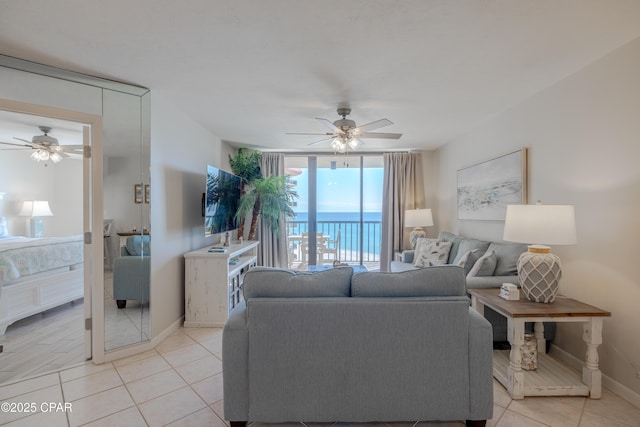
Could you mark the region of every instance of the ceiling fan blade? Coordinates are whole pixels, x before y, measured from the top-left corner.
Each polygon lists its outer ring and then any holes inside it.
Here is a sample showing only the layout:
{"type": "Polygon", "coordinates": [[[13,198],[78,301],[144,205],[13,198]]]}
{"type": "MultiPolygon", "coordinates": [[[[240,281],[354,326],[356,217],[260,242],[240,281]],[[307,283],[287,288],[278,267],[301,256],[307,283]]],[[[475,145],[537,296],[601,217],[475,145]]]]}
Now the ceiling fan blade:
{"type": "Polygon", "coordinates": [[[73,153],[82,153],[84,149],[84,145],[59,145],[56,151],[62,152],[73,153]]]}
{"type": "Polygon", "coordinates": [[[17,144],[4,142],[0,142],[0,144],[9,145],[18,147],[27,148],[31,149],[32,147],[31,145],[21,144],[17,144]]]}
{"type": "Polygon", "coordinates": [[[318,120],[335,133],[343,133],[343,131],[334,125],[330,120],[322,118],[316,118],[316,120],[318,120]]]}
{"type": "Polygon", "coordinates": [[[31,141],[26,140],[21,138],[15,137],[14,138],[14,139],[27,143],[31,147],[35,146],[37,144],[35,144],[31,141]]]}
{"type": "Polygon", "coordinates": [[[285,134],[290,135],[311,135],[316,136],[335,135],[333,134],[328,132],[326,133],[289,133],[291,132],[285,134]]]}
{"type": "Polygon", "coordinates": [[[403,134],[395,133],[380,133],[364,132],[366,133],[362,133],[358,136],[361,138],[370,138],[389,139],[399,139],[402,135],[403,134]]]}
{"type": "Polygon", "coordinates": [[[308,146],[316,145],[316,144],[327,141],[331,140],[336,136],[330,136],[332,137],[325,138],[308,144],[308,146]]]}
{"type": "Polygon", "coordinates": [[[394,124],[391,121],[385,118],[368,123],[365,124],[357,127],[362,132],[367,132],[367,131],[394,124]]]}

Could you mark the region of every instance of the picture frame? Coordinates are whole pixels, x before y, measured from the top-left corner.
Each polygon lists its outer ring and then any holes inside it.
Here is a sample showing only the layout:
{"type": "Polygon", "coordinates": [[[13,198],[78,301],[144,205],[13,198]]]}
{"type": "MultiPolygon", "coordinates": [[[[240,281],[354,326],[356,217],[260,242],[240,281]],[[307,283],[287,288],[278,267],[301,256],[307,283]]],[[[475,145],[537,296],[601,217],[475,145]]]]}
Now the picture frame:
{"type": "Polygon", "coordinates": [[[149,204],[150,202],[150,186],[149,184],[145,184],[144,187],[144,203],[149,204]]]}
{"type": "Polygon", "coordinates": [[[457,170],[457,204],[458,220],[480,220],[501,221],[505,220],[507,204],[528,204],[528,170],[527,147],[457,170]]]}
{"type": "Polygon", "coordinates": [[[143,185],[141,184],[135,184],[134,187],[134,203],[139,204],[143,203],[143,185]]]}

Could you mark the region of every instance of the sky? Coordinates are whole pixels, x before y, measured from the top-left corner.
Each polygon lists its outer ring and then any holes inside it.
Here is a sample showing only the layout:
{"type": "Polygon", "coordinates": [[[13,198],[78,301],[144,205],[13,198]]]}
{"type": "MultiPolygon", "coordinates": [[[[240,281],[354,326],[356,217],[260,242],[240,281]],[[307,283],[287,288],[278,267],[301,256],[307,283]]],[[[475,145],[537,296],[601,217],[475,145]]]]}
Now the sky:
{"type": "MultiPolygon", "coordinates": [[[[319,168],[317,180],[317,212],[360,212],[360,168],[339,168],[335,169],[319,168]]],[[[383,168],[364,168],[364,212],[382,212],[382,198],[383,168]]],[[[296,190],[298,194],[297,206],[293,208],[295,212],[308,212],[308,169],[304,168],[301,175],[291,178],[297,181],[296,190]]]]}

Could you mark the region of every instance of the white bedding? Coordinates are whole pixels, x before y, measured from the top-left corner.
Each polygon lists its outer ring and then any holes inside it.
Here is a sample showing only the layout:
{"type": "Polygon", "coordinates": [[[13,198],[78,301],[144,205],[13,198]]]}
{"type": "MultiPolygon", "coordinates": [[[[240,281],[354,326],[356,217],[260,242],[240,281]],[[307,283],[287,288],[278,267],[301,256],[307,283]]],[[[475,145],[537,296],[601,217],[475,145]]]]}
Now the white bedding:
{"type": "Polygon", "coordinates": [[[43,238],[10,237],[0,238],[0,268],[4,273],[3,282],[7,283],[25,276],[51,270],[62,267],[75,265],[83,262],[83,239],[81,234],[72,236],[43,238]]]}

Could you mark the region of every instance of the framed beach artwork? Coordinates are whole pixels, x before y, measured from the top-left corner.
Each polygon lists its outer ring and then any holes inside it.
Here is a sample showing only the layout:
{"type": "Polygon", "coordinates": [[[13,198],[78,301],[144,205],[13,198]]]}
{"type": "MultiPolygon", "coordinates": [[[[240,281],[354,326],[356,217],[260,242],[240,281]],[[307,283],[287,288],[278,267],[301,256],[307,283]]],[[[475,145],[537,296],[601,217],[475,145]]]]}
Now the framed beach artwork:
{"type": "Polygon", "coordinates": [[[457,170],[457,193],[458,219],[465,220],[486,220],[505,221],[506,207],[510,204],[526,204],[528,199],[527,188],[527,148],[522,149],[470,166],[457,170]]]}

